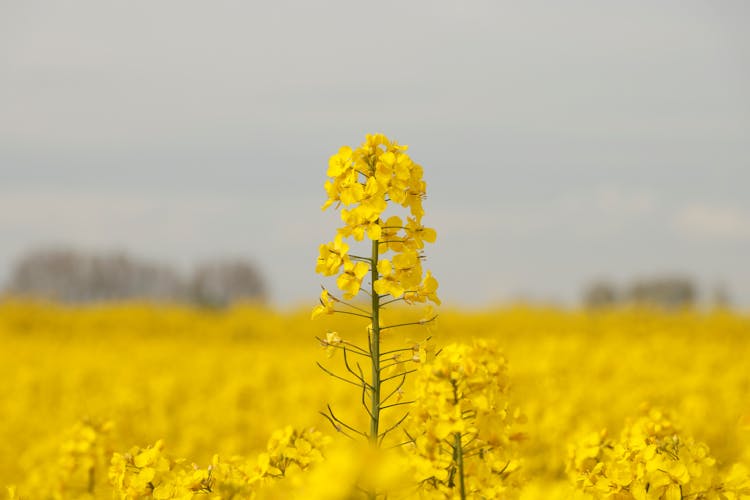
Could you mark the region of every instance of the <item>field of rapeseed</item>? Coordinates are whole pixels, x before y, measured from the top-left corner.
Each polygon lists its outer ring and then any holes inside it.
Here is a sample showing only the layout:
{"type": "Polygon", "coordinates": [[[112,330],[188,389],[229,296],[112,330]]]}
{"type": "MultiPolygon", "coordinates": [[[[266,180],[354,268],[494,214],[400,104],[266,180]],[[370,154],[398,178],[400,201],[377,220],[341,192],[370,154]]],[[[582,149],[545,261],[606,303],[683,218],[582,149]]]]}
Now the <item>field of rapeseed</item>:
{"type": "Polygon", "coordinates": [[[750,498],[750,369],[750,317],[726,311],[665,313],[641,308],[585,312],[520,307],[479,312],[440,310],[437,278],[423,268],[425,244],[436,241],[436,231],[422,225],[426,188],[422,170],[397,143],[373,134],[358,148],[342,147],[329,161],[325,208],[341,208],[342,225],[321,248],[315,271],[335,280],[336,291],[325,286],[310,318],[309,310],[283,313],[247,305],[222,312],[143,304],[76,307],[7,301],[0,306],[1,431],[0,478],[11,498],[323,498],[502,498],[729,499],[750,498]]]}
{"type": "MultiPolygon", "coordinates": [[[[170,462],[161,465],[204,480],[212,463],[214,497],[245,498],[252,492],[267,490],[267,497],[285,498],[269,480],[257,481],[266,459],[291,452],[268,440],[287,427],[312,434],[310,440],[332,463],[318,462],[317,453],[302,460],[313,464],[309,472],[290,474],[305,498],[337,498],[347,498],[346,486],[358,478],[357,464],[342,457],[342,437],[320,413],[330,403],[340,419],[366,425],[357,388],[335,383],[315,363],[337,369],[340,352],[331,357],[314,337],[323,329],[353,331],[358,319],[337,315],[312,323],[306,311],[282,314],[246,306],[219,312],[140,304],[78,308],[8,302],[0,305],[0,388],[0,434],[0,484],[14,487],[18,498],[112,498],[122,472],[135,475],[136,463],[123,467],[122,461],[151,446],[170,462]]],[[[512,473],[497,478],[515,489],[503,495],[530,498],[571,498],[574,491],[602,487],[602,476],[617,483],[645,473],[647,459],[630,437],[645,426],[672,446],[699,447],[700,472],[718,483],[743,471],[732,464],[750,464],[750,369],[749,317],[722,311],[667,313],[643,310],[626,310],[592,313],[520,308],[482,312],[442,311],[432,335],[435,346],[484,339],[494,343],[506,362],[507,402],[523,416],[513,423],[512,473]]],[[[693,458],[679,457],[689,468],[673,477],[698,483],[693,458]]],[[[403,400],[412,399],[415,388],[405,387],[403,400]]],[[[193,491],[194,499],[213,493],[193,491]]],[[[410,310],[397,311],[406,318],[410,310]]]]}

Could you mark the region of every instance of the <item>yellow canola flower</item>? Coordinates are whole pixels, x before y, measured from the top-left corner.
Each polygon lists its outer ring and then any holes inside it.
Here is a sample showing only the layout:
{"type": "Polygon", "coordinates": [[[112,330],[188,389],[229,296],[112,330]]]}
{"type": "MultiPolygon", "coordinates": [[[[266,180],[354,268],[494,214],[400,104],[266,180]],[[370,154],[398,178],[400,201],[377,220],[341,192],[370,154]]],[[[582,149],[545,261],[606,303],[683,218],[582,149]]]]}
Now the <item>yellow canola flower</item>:
{"type": "Polygon", "coordinates": [[[396,179],[400,181],[408,181],[411,177],[411,167],[413,163],[408,155],[397,152],[388,151],[379,157],[380,162],[388,169],[392,172],[396,179]]]}
{"type": "Polygon", "coordinates": [[[381,295],[391,294],[395,299],[401,297],[406,290],[413,290],[418,286],[422,271],[419,257],[416,251],[407,248],[403,253],[396,254],[391,261],[386,259],[382,260],[378,263],[378,270],[380,277],[374,284],[375,291],[381,295]]]}
{"type": "Polygon", "coordinates": [[[341,178],[337,180],[338,188],[338,197],[342,204],[349,206],[359,202],[366,196],[365,187],[358,180],[359,176],[358,172],[354,170],[350,170],[341,178]]]}
{"type": "Polygon", "coordinates": [[[429,270],[428,270],[425,275],[424,279],[417,289],[414,291],[407,292],[404,297],[406,302],[411,303],[417,302],[422,303],[426,302],[428,300],[437,305],[442,304],[436,293],[439,285],[438,281],[434,278],[429,270]]]}
{"type": "Polygon", "coordinates": [[[311,319],[315,319],[319,316],[329,314],[333,314],[334,310],[334,306],[335,302],[331,297],[327,289],[324,288],[321,293],[320,298],[320,304],[314,308],[311,315],[311,319]]]}
{"type": "Polygon", "coordinates": [[[329,276],[336,274],[348,258],[347,253],[349,249],[348,244],[344,243],[341,235],[337,235],[333,242],[320,245],[319,250],[319,255],[316,268],[316,272],[329,276]]]}
{"type": "Polygon", "coordinates": [[[329,160],[329,166],[327,172],[327,177],[337,177],[353,168],[353,150],[348,146],[342,146],[336,154],[331,156],[329,160]]]}
{"type": "Polygon", "coordinates": [[[336,350],[336,346],[340,345],[343,341],[337,332],[332,332],[330,331],[326,333],[326,338],[321,340],[321,347],[324,347],[329,358],[333,356],[336,350]]]}
{"type": "Polygon", "coordinates": [[[359,292],[363,278],[367,275],[370,269],[368,264],[360,261],[356,263],[348,259],[344,263],[344,271],[337,279],[337,286],[344,292],[344,299],[353,299],[359,292]]]}
{"type": "Polygon", "coordinates": [[[418,222],[417,222],[416,218],[409,217],[405,229],[408,236],[407,240],[408,244],[414,248],[420,249],[424,248],[424,242],[435,243],[437,235],[434,229],[425,227],[418,222]]]}
{"type": "Polygon", "coordinates": [[[363,241],[365,233],[373,241],[381,238],[381,227],[378,221],[379,219],[377,215],[373,218],[366,218],[361,210],[348,210],[344,209],[341,213],[341,217],[346,225],[339,229],[339,235],[346,237],[353,236],[358,241],[363,241]]]}
{"type": "Polygon", "coordinates": [[[403,223],[401,218],[395,215],[388,218],[383,224],[381,228],[380,247],[380,252],[384,252],[391,250],[395,252],[399,252],[403,251],[405,238],[398,233],[403,229],[403,223]]]}
{"type": "Polygon", "coordinates": [[[384,295],[390,294],[392,297],[397,298],[401,297],[404,293],[404,288],[401,283],[397,274],[394,272],[392,264],[389,260],[385,259],[379,262],[377,267],[380,279],[376,280],[374,287],[377,294],[384,295]]]}

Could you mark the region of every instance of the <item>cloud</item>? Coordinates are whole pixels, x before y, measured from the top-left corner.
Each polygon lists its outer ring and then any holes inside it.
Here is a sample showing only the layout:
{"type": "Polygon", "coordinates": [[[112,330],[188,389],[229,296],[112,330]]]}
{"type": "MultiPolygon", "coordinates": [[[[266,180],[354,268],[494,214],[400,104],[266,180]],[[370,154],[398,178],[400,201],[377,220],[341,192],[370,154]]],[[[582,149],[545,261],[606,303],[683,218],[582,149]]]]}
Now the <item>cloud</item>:
{"type": "Polygon", "coordinates": [[[650,191],[614,186],[599,186],[594,188],[578,189],[545,199],[537,199],[532,202],[509,202],[500,200],[479,205],[438,206],[430,215],[430,220],[440,220],[440,229],[466,235],[474,235],[491,232],[524,237],[534,237],[574,225],[578,235],[585,233],[594,238],[610,234],[612,230],[619,230],[658,212],[659,208],[656,197],[650,191]]]}
{"type": "Polygon", "coordinates": [[[694,203],[686,206],[677,211],[674,218],[675,227],[681,235],[694,239],[703,240],[750,240],[750,213],[735,207],[704,204],[705,203],[694,203]]]}
{"type": "Polygon", "coordinates": [[[655,201],[653,196],[649,193],[642,191],[627,191],[619,188],[611,187],[600,187],[596,193],[594,206],[599,209],[607,213],[628,216],[642,216],[647,215],[653,212],[655,208],[655,201]]]}

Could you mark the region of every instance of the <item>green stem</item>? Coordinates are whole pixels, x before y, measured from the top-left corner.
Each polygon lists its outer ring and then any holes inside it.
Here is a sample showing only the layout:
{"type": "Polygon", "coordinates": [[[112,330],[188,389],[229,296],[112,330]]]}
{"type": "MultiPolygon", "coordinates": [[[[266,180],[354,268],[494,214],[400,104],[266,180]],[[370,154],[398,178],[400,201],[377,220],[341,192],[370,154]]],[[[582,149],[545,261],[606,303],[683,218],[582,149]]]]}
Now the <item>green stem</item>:
{"type": "Polygon", "coordinates": [[[465,484],[464,475],[464,470],[463,453],[461,439],[461,433],[456,431],[455,436],[455,442],[454,446],[455,460],[457,464],[459,479],[460,496],[461,500],[466,500],[465,484]]]}
{"type": "MultiPolygon", "coordinates": [[[[454,433],[455,441],[453,447],[454,456],[453,458],[458,470],[459,480],[459,488],[461,500],[466,500],[464,472],[464,459],[461,439],[462,437],[460,432],[454,433]]],[[[458,388],[456,381],[452,380],[451,382],[453,393],[454,405],[459,405],[458,388]]]]}
{"type": "Polygon", "coordinates": [[[371,271],[372,303],[372,330],[370,352],[371,350],[372,376],[371,385],[372,389],[371,394],[371,409],[370,432],[370,439],[372,443],[377,444],[379,430],[380,396],[380,330],[379,319],[380,297],[374,288],[375,283],[379,278],[377,267],[379,256],[379,241],[375,239],[372,243],[371,271]]]}
{"type": "Polygon", "coordinates": [[[96,482],[95,479],[95,469],[93,466],[89,468],[88,473],[88,487],[87,489],[88,493],[93,494],[94,492],[96,482]]]}

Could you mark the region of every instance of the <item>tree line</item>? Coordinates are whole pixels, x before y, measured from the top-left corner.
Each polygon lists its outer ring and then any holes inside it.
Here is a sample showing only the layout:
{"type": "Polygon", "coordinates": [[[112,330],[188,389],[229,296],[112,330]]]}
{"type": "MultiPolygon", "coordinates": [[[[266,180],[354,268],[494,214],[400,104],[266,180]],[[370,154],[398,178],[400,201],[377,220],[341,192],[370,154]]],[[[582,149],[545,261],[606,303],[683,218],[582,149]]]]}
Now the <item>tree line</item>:
{"type": "MultiPolygon", "coordinates": [[[[697,304],[701,295],[698,287],[690,277],[675,275],[665,275],[637,279],[628,286],[620,286],[608,281],[597,281],[592,283],[585,288],[582,297],[584,307],[593,308],[609,307],[625,304],[636,304],[656,306],[668,309],[675,309],[693,306],[697,304]]],[[[709,297],[705,297],[710,304],[717,307],[728,307],[731,303],[729,294],[724,286],[718,285],[709,297]]]]}
{"type": "Polygon", "coordinates": [[[12,267],[5,291],[9,295],[49,299],[67,303],[133,300],[148,300],[182,302],[211,307],[224,307],[236,301],[244,300],[265,302],[267,295],[267,287],[263,277],[254,264],[241,259],[219,259],[198,264],[188,276],[184,275],[170,265],[134,257],[124,252],[89,253],[67,248],[47,248],[29,251],[18,259],[12,267]]]}

